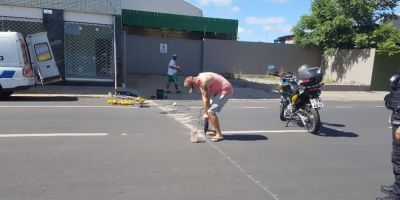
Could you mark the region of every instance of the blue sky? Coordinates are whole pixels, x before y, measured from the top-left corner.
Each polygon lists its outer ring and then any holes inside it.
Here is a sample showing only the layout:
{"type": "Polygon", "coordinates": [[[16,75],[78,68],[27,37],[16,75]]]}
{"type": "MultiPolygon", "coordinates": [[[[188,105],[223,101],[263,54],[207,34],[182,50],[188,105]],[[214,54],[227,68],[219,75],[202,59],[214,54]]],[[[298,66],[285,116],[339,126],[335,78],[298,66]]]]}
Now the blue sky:
{"type": "MultiPolygon", "coordinates": [[[[203,17],[210,17],[234,19],[239,20],[239,34],[238,36],[240,41],[271,42],[275,39],[280,36],[291,34],[290,30],[292,26],[296,24],[302,15],[309,13],[312,0],[185,0],[188,2],[203,10],[203,17]]],[[[400,9],[398,6],[395,12],[400,14],[400,9]]]]}

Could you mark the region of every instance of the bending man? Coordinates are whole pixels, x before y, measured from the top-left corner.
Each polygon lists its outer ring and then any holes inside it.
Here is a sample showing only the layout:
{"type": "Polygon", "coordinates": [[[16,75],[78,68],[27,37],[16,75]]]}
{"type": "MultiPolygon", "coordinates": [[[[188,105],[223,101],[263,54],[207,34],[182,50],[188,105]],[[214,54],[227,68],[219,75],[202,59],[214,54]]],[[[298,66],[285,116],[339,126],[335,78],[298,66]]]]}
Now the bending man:
{"type": "Polygon", "coordinates": [[[215,130],[215,136],[211,138],[211,141],[217,142],[223,140],[223,136],[221,130],[218,117],[217,117],[216,113],[220,112],[226,103],[233,93],[233,88],[229,81],[220,75],[210,72],[200,73],[197,77],[190,76],[185,79],[184,84],[185,87],[189,87],[190,89],[189,93],[191,93],[194,88],[199,88],[201,93],[203,104],[204,109],[205,113],[204,112],[203,118],[210,121],[215,130]]]}

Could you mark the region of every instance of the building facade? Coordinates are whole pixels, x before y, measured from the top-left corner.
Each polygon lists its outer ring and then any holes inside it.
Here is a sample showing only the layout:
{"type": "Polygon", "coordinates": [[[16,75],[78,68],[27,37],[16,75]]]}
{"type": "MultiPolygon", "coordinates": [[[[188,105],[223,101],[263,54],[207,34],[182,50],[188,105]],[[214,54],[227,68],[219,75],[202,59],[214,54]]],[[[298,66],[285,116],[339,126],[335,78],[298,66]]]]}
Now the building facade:
{"type": "Polygon", "coordinates": [[[87,82],[110,83],[114,82],[114,57],[113,53],[114,29],[119,30],[119,35],[121,35],[120,26],[121,0],[51,0],[47,1],[39,0],[0,0],[0,31],[14,31],[19,32],[26,36],[33,33],[45,31],[48,33],[49,40],[53,50],[57,65],[62,75],[64,82],[87,82]],[[114,22],[114,15],[116,19],[117,23],[114,22]]]}
{"type": "Polygon", "coordinates": [[[202,61],[202,40],[207,39],[237,40],[237,34],[238,20],[231,20],[202,17],[202,10],[182,0],[42,0],[0,0],[0,31],[14,31],[19,32],[26,36],[30,34],[45,31],[47,32],[57,65],[62,75],[64,83],[74,82],[93,83],[114,83],[116,73],[119,86],[124,82],[124,76],[129,72],[151,74],[163,74],[165,70],[165,65],[173,51],[185,55],[187,64],[191,65],[195,61],[195,67],[188,72],[197,72],[201,69],[202,61]],[[168,51],[160,52],[161,46],[168,47],[168,51]]]}

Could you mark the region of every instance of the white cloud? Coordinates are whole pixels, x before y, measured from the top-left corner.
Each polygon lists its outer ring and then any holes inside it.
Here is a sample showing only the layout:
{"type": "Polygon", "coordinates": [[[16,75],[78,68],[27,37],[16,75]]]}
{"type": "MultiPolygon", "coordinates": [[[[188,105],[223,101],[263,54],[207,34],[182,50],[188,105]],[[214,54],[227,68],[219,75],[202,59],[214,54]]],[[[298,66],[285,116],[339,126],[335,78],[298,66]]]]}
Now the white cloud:
{"type": "Polygon", "coordinates": [[[220,6],[230,6],[232,2],[232,0],[199,0],[199,4],[203,6],[211,5],[220,6]]]}
{"type": "Polygon", "coordinates": [[[240,7],[236,6],[233,6],[231,9],[232,12],[240,12],[241,8],[240,10],[240,7]]]}
{"type": "Polygon", "coordinates": [[[292,26],[286,25],[267,25],[263,27],[263,32],[291,32],[292,26]]]}
{"type": "Polygon", "coordinates": [[[257,17],[248,17],[245,19],[245,23],[249,25],[264,25],[277,24],[281,24],[285,22],[286,20],[285,18],[281,17],[267,17],[263,18],[257,17]]]}
{"type": "Polygon", "coordinates": [[[238,33],[241,34],[254,34],[255,32],[251,30],[246,29],[241,27],[238,27],[238,33]]]}

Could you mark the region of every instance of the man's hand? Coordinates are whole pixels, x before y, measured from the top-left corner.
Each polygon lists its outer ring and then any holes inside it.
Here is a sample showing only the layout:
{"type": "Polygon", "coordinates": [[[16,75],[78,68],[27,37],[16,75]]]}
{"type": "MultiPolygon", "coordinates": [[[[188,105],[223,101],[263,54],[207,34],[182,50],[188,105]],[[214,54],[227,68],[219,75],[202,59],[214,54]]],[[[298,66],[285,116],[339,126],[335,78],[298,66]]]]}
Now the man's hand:
{"type": "Polygon", "coordinates": [[[395,132],[395,137],[397,141],[400,141],[400,127],[398,127],[395,132]]]}

